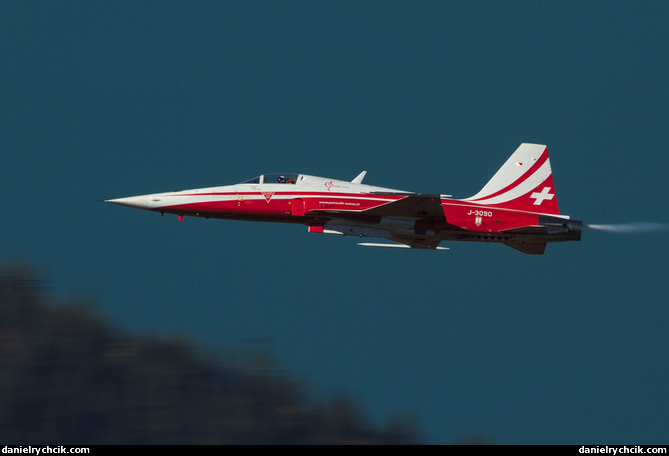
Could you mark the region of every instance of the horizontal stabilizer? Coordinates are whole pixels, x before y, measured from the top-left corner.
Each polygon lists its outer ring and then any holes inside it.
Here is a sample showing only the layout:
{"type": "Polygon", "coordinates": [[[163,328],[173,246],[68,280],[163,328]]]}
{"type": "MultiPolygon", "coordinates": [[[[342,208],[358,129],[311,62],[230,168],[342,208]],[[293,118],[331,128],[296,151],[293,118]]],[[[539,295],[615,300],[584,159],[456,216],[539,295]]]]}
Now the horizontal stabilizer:
{"type": "Polygon", "coordinates": [[[546,248],[547,242],[529,242],[525,243],[517,242],[505,242],[505,244],[524,253],[534,255],[540,255],[544,254],[546,248]]]}

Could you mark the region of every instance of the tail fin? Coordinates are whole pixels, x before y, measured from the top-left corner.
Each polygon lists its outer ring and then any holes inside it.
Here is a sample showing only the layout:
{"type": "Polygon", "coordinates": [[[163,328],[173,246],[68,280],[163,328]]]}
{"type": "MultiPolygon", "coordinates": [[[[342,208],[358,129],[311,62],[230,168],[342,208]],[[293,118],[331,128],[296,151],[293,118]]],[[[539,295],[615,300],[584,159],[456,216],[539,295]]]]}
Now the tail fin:
{"type": "Polygon", "coordinates": [[[523,143],[518,148],[479,193],[464,200],[476,204],[555,215],[559,215],[557,200],[547,148],[545,145],[523,143]]]}

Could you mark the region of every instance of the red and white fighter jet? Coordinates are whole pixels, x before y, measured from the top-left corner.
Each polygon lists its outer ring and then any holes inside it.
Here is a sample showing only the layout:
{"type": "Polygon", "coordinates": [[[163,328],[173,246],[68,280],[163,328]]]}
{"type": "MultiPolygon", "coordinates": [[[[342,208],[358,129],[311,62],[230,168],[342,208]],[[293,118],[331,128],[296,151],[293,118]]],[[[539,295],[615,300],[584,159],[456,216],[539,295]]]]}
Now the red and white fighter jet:
{"type": "Polygon", "coordinates": [[[447,249],[438,245],[443,241],[466,241],[502,243],[528,254],[543,254],[548,242],[580,240],[582,223],[560,214],[547,149],[545,145],[521,144],[489,182],[474,196],[463,199],[454,199],[449,195],[415,193],[363,184],[364,171],[350,182],[301,174],[265,174],[235,185],[151,194],[108,200],[107,202],[161,213],[176,214],[181,221],[186,216],[253,221],[305,224],[310,232],[388,239],[394,243],[363,243],[359,245],[429,249],[447,249]]]}

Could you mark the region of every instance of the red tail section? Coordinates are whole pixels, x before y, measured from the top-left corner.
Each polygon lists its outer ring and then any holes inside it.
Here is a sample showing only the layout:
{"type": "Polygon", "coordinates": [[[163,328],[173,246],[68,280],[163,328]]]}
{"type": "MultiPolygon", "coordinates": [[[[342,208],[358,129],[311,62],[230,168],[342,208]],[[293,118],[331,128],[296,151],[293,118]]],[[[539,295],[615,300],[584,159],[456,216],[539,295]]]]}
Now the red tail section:
{"type": "Polygon", "coordinates": [[[547,148],[545,145],[528,144],[521,145],[479,193],[463,201],[487,207],[493,207],[554,215],[559,215],[558,205],[547,148]]]}

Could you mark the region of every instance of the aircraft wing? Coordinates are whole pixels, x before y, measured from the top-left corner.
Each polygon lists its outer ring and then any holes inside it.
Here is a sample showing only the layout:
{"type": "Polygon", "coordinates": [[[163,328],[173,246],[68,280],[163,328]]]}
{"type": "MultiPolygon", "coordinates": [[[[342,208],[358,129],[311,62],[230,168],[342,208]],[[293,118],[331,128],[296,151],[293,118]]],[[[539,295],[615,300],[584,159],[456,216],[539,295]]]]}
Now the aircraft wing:
{"type": "Polygon", "coordinates": [[[408,218],[421,219],[425,218],[438,219],[445,222],[445,216],[441,201],[440,195],[436,194],[422,194],[388,193],[375,192],[369,194],[382,195],[404,196],[405,197],[370,209],[360,211],[356,211],[336,209],[313,209],[309,212],[325,215],[344,216],[354,214],[358,218],[361,214],[373,219],[386,218],[408,218]]]}
{"type": "MultiPolygon", "coordinates": [[[[428,194],[411,194],[403,198],[398,200],[363,212],[366,215],[385,218],[413,219],[446,222],[445,214],[441,202],[440,195],[428,194]]],[[[426,231],[422,234],[418,231],[414,234],[404,234],[394,233],[391,239],[396,242],[413,248],[432,249],[439,248],[440,239],[426,231]]]]}
{"type": "Polygon", "coordinates": [[[436,194],[411,194],[403,198],[362,212],[367,215],[386,217],[431,218],[437,218],[445,220],[445,216],[441,201],[440,195],[436,194]]]}
{"type": "Polygon", "coordinates": [[[345,218],[352,220],[359,220],[363,218],[377,223],[381,219],[415,220],[415,227],[405,232],[393,232],[390,240],[411,248],[432,249],[439,248],[440,239],[430,227],[434,224],[442,226],[447,223],[439,194],[373,193],[376,195],[401,195],[403,198],[366,210],[354,213],[335,210],[323,210],[313,211],[324,215],[328,215],[345,218]]]}

